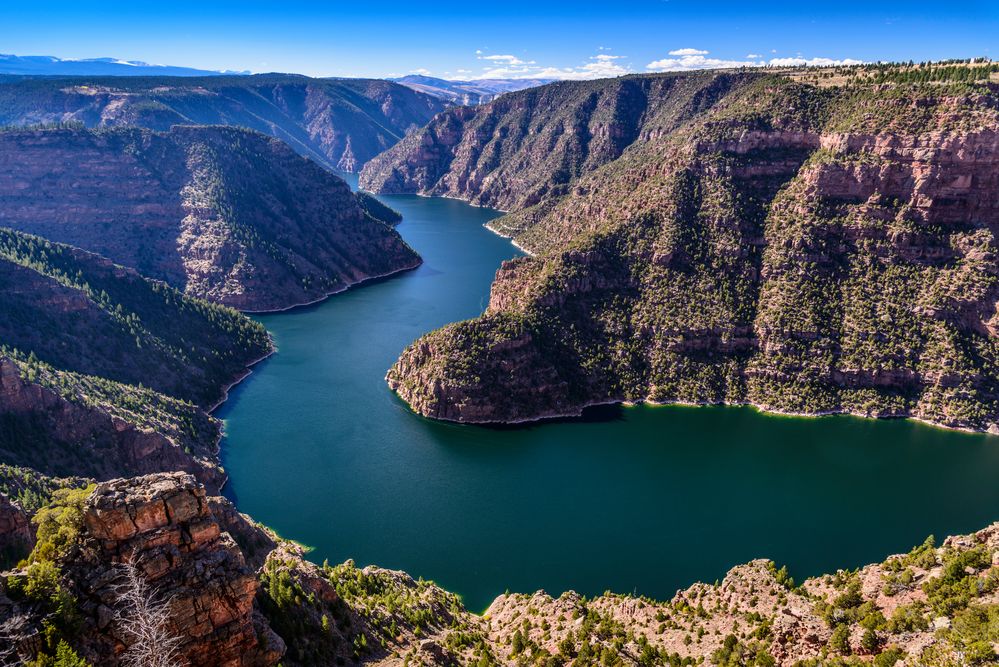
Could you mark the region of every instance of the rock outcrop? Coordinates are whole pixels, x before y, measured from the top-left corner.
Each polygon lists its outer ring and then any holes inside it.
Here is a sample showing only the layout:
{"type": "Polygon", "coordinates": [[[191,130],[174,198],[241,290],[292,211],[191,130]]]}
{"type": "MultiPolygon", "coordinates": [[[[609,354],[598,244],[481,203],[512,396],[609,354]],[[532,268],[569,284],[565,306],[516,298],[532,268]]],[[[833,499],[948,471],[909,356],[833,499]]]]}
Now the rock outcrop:
{"type": "Polygon", "coordinates": [[[952,428],[999,430],[999,342],[995,327],[999,290],[995,240],[999,227],[999,118],[996,87],[990,84],[815,87],[774,75],[710,73],[645,77],[594,83],[567,83],[509,95],[485,107],[448,112],[371,164],[361,180],[376,188],[442,194],[514,209],[490,226],[509,234],[536,256],[507,263],[498,271],[488,310],[482,318],[445,327],[412,344],[388,373],[389,384],[420,414],[460,422],[506,422],[579,414],[588,405],[619,401],[750,403],[775,412],[913,417],[952,428]],[[524,167],[548,150],[540,165],[569,165],[559,170],[524,167]]]}
{"type": "Polygon", "coordinates": [[[480,619],[465,610],[458,597],[429,582],[415,580],[407,573],[370,566],[358,569],[351,560],[336,566],[319,567],[303,560],[300,547],[287,543],[278,546],[268,557],[261,571],[262,588],[258,599],[274,630],[289,644],[282,664],[303,666],[357,662],[374,665],[463,665],[491,659],[493,652],[485,643],[484,625],[480,619]]]}
{"type": "Polygon", "coordinates": [[[165,132],[175,125],[228,125],[248,128],[279,138],[299,153],[333,169],[350,172],[358,171],[365,162],[398,142],[404,135],[424,125],[445,106],[443,101],[392,82],[366,79],[311,79],[302,75],[225,76],[181,79],[174,77],[36,77],[0,76],[0,125],[24,125],[58,123],[80,123],[90,127],[136,126],[165,132]]]}
{"type": "Polygon", "coordinates": [[[587,664],[595,660],[631,665],[755,664],[787,666],[821,664],[866,665],[877,657],[876,665],[905,664],[971,664],[967,657],[974,655],[985,664],[997,659],[996,642],[999,637],[988,619],[999,618],[999,599],[995,583],[999,578],[999,523],[971,535],[949,538],[937,549],[930,542],[904,555],[893,556],[879,564],[809,579],[799,586],[770,561],[759,560],[733,568],[719,584],[695,584],[666,603],[609,593],[587,601],[571,591],[555,599],[541,591],[531,595],[509,593],[496,599],[484,614],[490,628],[489,639],[501,663],[513,664],[522,656],[550,655],[568,664],[587,664]],[[979,591],[968,598],[957,592],[963,585],[979,591]]]}
{"type": "Polygon", "coordinates": [[[174,473],[100,483],[86,502],[78,549],[63,568],[73,584],[83,622],[88,630],[82,634],[85,653],[95,657],[97,664],[112,665],[128,647],[129,637],[122,637],[111,613],[120,605],[121,565],[134,566],[151,588],[163,595],[168,607],[168,633],[179,639],[178,654],[183,663],[195,666],[275,665],[286,647],[255,611],[254,602],[258,584],[231,535],[222,531],[211,511],[204,489],[189,475],[174,473]]]}
{"type": "Polygon", "coordinates": [[[177,126],[163,133],[135,129],[8,131],[0,133],[0,225],[89,250],[182,290],[185,294],[249,311],[275,310],[315,301],[363,280],[412,268],[421,260],[389,225],[372,217],[380,211],[358,199],[343,180],[290,150],[284,142],[250,131],[232,128],[177,126]]]}

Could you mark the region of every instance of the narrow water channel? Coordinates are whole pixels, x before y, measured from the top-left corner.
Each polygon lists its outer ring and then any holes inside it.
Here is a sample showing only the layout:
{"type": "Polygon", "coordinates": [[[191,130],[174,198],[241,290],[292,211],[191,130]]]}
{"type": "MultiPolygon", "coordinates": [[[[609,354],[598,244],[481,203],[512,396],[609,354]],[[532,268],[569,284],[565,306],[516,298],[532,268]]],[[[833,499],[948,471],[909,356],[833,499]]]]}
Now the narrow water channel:
{"type": "Polygon", "coordinates": [[[847,417],[812,419],[765,416],[749,408],[613,408],[591,420],[500,429],[434,423],[414,415],[385,386],[383,374],[407,344],[429,330],[482,312],[496,267],[518,251],[481,225],[497,214],[448,199],[387,196],[380,198],[405,216],[399,231],[426,260],[419,270],[343,293],[315,306],[259,318],[273,334],[280,350],[234,391],[218,414],[227,422],[223,453],[231,493],[241,508],[287,537],[314,547],[311,559],[379,564],[433,580],[462,595],[469,609],[480,611],[503,590],[599,593],[607,589],[665,598],[696,580],[715,581],[731,566],[760,556],[786,563],[796,578],[859,565],[908,548],[928,535],[973,531],[999,518],[999,438],[950,432],[906,421],[873,421],[847,417]]]}

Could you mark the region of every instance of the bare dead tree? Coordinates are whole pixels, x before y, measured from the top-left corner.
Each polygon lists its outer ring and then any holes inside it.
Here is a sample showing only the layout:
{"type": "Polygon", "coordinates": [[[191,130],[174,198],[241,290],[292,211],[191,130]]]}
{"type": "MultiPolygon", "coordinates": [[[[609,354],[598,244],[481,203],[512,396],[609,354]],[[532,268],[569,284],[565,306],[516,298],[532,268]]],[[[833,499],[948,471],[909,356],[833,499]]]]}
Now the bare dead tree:
{"type": "Polygon", "coordinates": [[[171,598],[163,596],[150,585],[140,569],[135,563],[127,563],[117,566],[121,574],[116,590],[119,601],[114,615],[118,626],[131,642],[122,657],[124,667],[178,667],[180,638],[171,633],[169,613],[171,598]]]}

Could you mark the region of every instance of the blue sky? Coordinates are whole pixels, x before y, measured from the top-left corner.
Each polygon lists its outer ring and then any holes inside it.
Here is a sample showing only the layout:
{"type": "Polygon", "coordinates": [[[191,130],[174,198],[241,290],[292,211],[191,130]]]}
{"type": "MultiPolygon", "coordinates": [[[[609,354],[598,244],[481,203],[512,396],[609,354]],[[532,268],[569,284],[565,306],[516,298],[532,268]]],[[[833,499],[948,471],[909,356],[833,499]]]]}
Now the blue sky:
{"type": "Polygon", "coordinates": [[[0,9],[0,53],[81,58],[105,56],[156,63],[216,69],[295,72],[321,76],[386,76],[420,72],[448,78],[472,78],[484,76],[587,78],[625,73],[788,60],[915,60],[987,56],[999,61],[999,1],[869,1],[729,2],[725,0],[532,0],[451,1],[318,2],[245,0],[223,2],[180,0],[156,3],[141,0],[92,2],[54,0],[44,3],[22,3],[0,9]]]}

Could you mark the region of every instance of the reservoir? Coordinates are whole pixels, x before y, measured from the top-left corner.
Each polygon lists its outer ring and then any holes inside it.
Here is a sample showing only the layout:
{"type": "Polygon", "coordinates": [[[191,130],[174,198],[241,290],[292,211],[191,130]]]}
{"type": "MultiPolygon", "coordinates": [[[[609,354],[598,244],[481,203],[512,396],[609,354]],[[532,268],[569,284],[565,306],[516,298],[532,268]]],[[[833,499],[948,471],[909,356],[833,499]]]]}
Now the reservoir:
{"type": "Polygon", "coordinates": [[[311,560],[375,564],[430,579],[459,594],[471,611],[480,612],[503,590],[530,592],[542,588],[555,595],[571,588],[590,596],[607,590],[665,598],[696,581],[714,582],[733,566],[761,556],[787,565],[796,579],[876,561],[912,547],[931,533],[941,536],[975,530],[999,518],[999,437],[945,431],[910,421],[878,421],[847,417],[800,418],[769,416],[746,407],[625,407],[604,409],[584,419],[501,429],[436,423],[416,416],[386,386],[383,375],[406,345],[436,327],[480,314],[487,304],[490,282],[501,261],[519,254],[511,244],[482,227],[498,213],[446,199],[388,195],[379,198],[405,216],[398,231],[425,259],[420,269],[344,292],[316,305],[258,318],[274,336],[279,351],[257,367],[216,414],[227,422],[222,461],[231,479],[226,490],[243,510],[287,537],[312,547],[311,560]]]}

